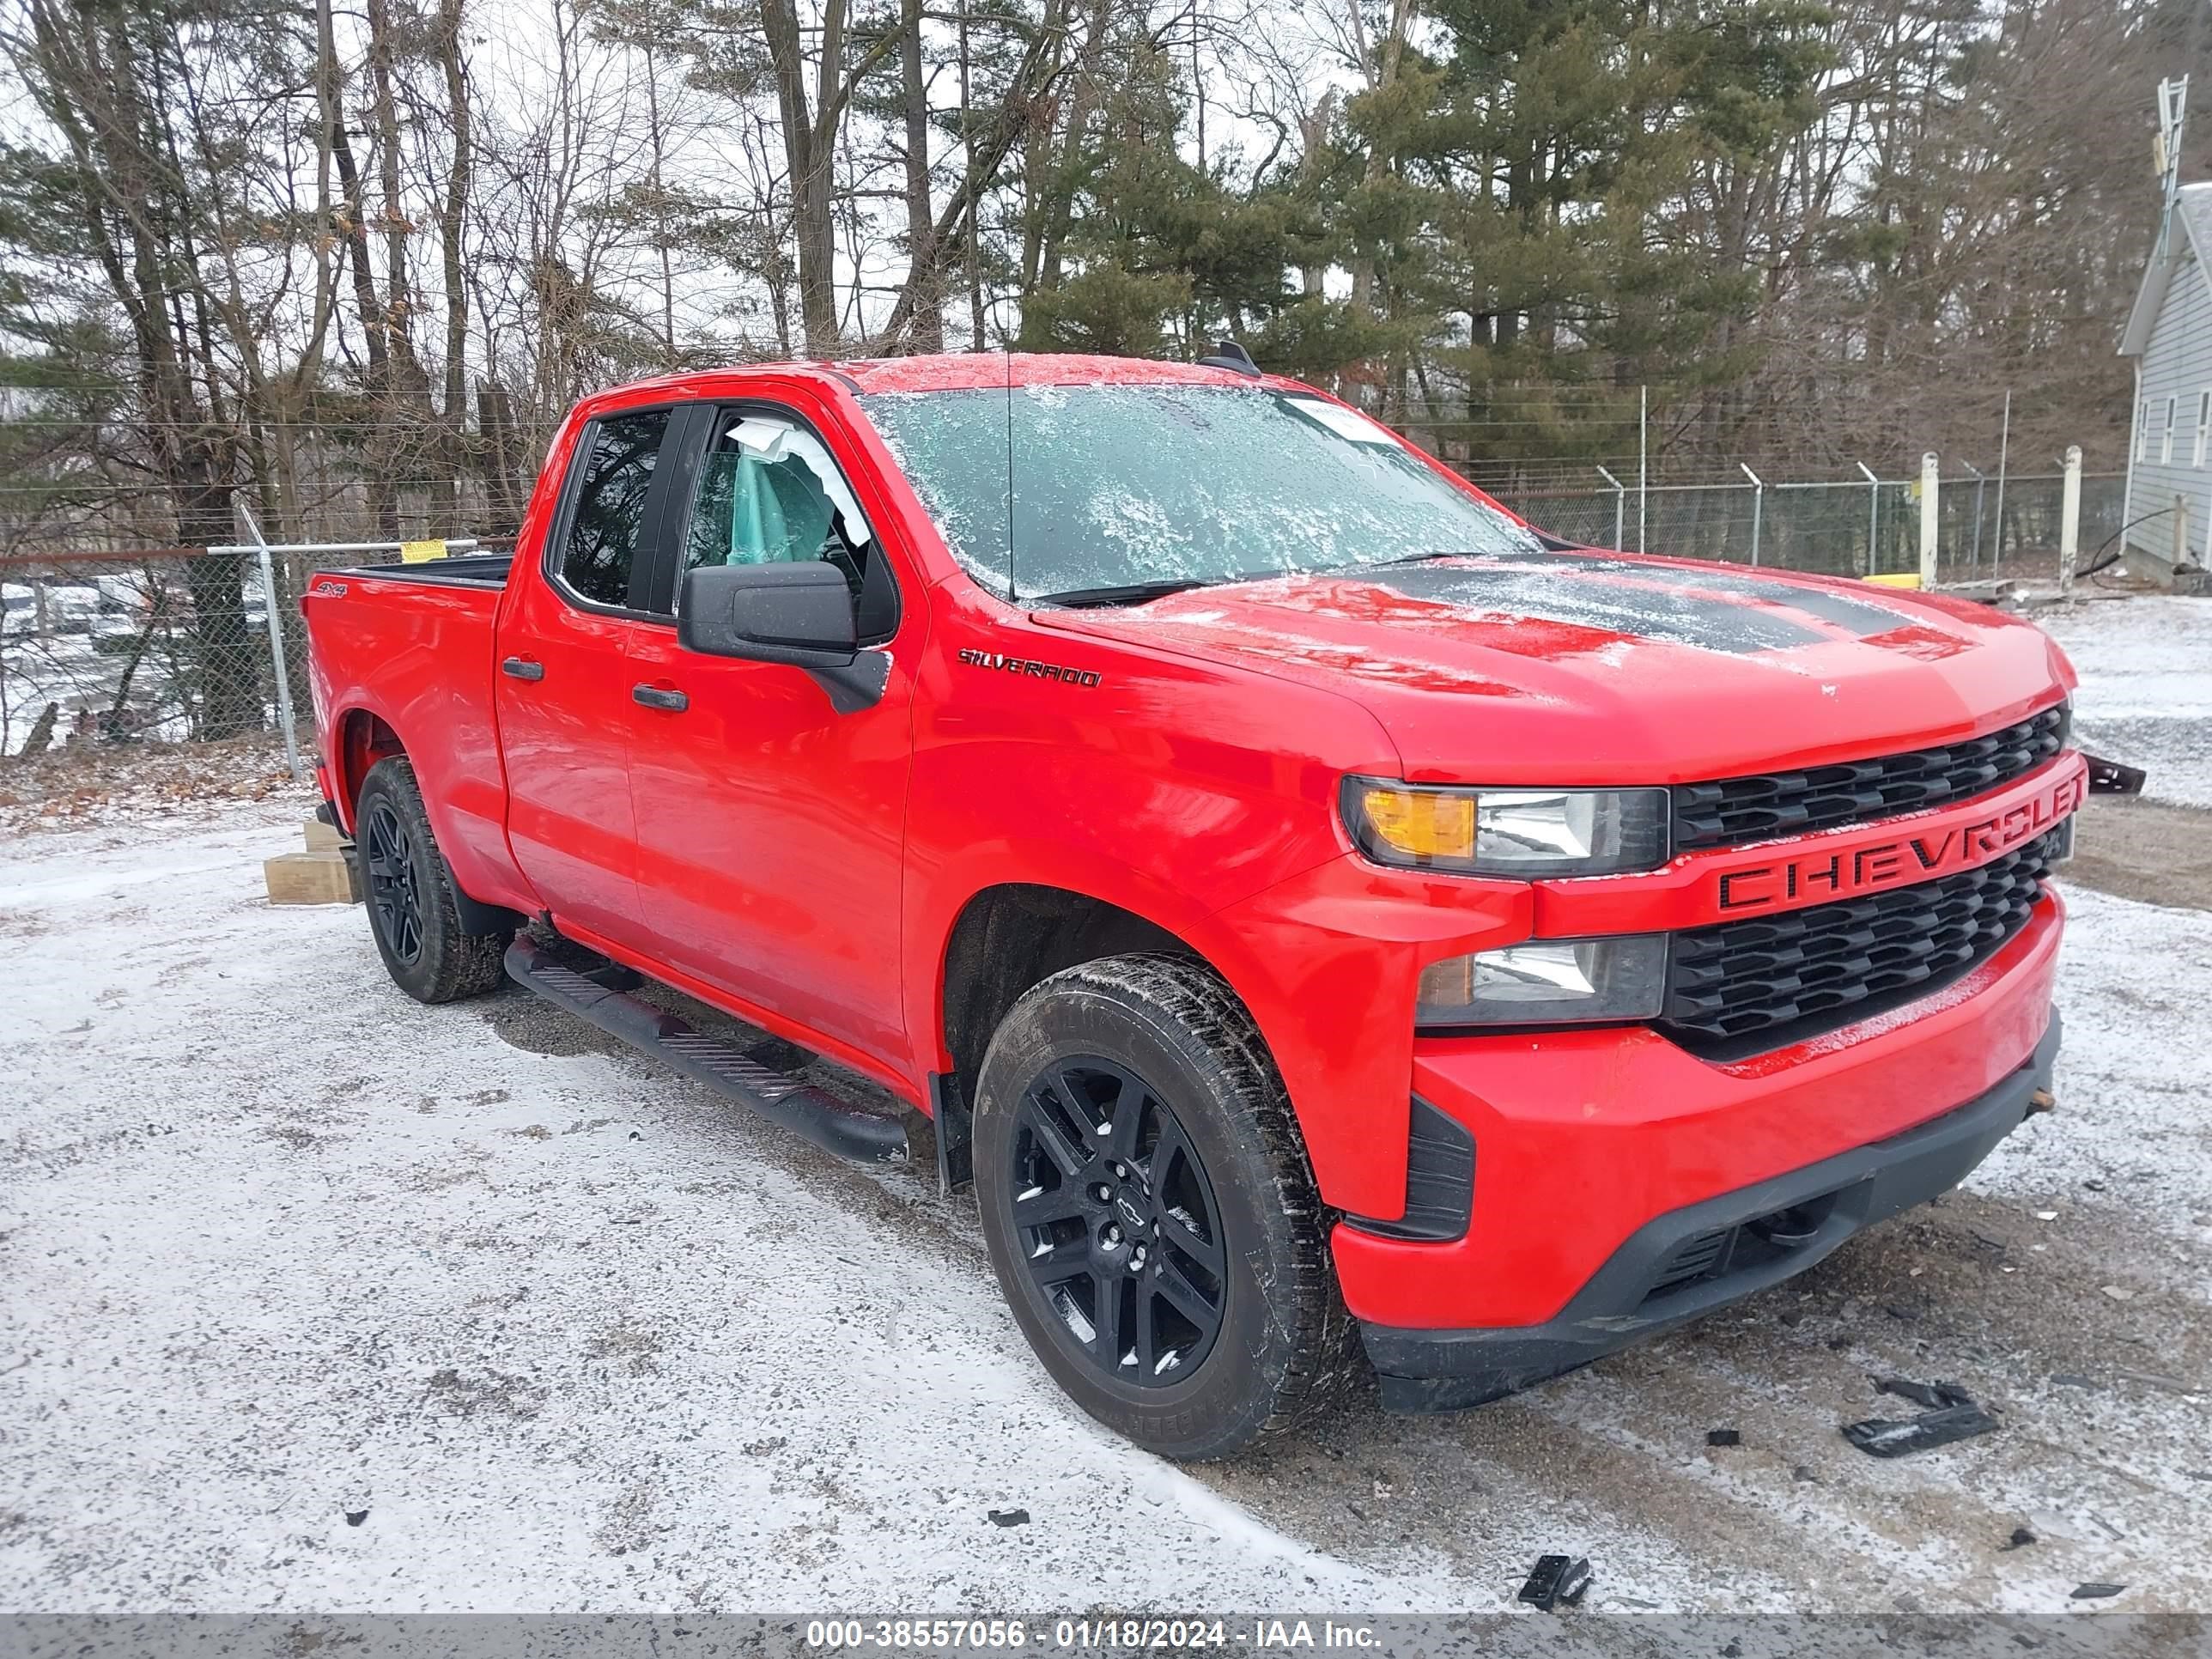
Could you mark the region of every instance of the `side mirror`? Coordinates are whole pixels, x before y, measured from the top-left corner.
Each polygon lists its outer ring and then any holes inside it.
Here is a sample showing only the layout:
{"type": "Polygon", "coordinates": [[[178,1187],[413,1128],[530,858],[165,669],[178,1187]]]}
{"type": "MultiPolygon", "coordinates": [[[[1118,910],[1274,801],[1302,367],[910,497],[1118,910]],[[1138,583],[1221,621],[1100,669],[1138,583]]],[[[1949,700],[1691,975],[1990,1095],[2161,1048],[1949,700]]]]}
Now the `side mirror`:
{"type": "Polygon", "coordinates": [[[889,659],[882,652],[860,650],[855,603],[844,574],[825,561],[699,567],[684,574],[678,617],[678,641],[684,648],[703,654],[796,666],[823,685],[839,713],[851,712],[878,702],[887,684],[889,659]]]}

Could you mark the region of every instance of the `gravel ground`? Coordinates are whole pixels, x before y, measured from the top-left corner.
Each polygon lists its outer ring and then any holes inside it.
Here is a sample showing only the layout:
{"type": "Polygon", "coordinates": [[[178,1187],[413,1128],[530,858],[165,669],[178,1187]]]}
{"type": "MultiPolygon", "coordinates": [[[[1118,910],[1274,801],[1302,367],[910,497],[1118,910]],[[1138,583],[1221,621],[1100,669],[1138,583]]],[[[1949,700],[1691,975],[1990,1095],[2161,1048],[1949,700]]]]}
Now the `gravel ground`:
{"type": "Polygon", "coordinates": [[[1502,1610],[1539,1552],[1589,1555],[1595,1607],[1705,1611],[2061,1609],[2082,1580],[2125,1583],[2113,1611],[2203,1610],[2212,1604],[2212,1455],[2203,1430],[2212,1364],[2212,1133],[2200,1103],[2212,1048],[2200,998],[2212,969],[2212,890],[2170,878],[2159,905],[2122,896],[2203,841],[2199,814],[2091,821],[2078,878],[2061,994],[2069,1022],[2057,1113],[2030,1121],[1956,1195],[1872,1232],[1793,1284],[1683,1332],[1478,1413],[1389,1418],[1363,1396],[1322,1429],[1224,1468],[1178,1471],[1100,1431],[1051,1388],[1000,1306],[968,1206],[905,1170],[866,1174],[827,1159],[514,992],[436,1011],[413,1006],[383,978],[358,909],[273,910],[261,900],[258,860],[295,843],[295,802],[232,800],[179,822],[62,829],[0,844],[0,933],[10,961],[0,1084],[0,1607],[39,1610],[1281,1607],[1502,1610]],[[1887,1374],[1961,1382],[2001,1417],[2000,1432],[1911,1459],[1875,1462],[1844,1443],[1840,1424],[1899,1410],[1870,1381],[1887,1374]]]}

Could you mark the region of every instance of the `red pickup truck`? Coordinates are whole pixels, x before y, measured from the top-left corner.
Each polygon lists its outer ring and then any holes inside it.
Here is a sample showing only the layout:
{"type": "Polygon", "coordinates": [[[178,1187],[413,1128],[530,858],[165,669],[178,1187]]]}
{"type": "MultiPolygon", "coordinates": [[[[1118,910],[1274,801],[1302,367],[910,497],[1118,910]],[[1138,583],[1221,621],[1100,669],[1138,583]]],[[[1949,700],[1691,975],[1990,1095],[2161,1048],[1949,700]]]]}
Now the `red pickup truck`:
{"type": "Polygon", "coordinates": [[[1218,1457],[1313,1411],[1365,1364],[1394,1408],[1463,1407],[1526,1386],[1805,1269],[1865,1225],[1949,1189],[2030,1113],[2049,1104],[2062,904],[2045,878],[2067,852],[2087,768],[2068,740],[2069,668],[2045,634],[1987,608],[1834,580],[1569,547],[1541,534],[1361,413],[1229,352],[1196,364],[994,355],[750,368],[672,378],[588,398],[556,438],[512,556],[321,572],[305,597],[328,813],[356,842],[377,947],[396,982],[425,1003],[489,991],[505,975],[840,1153],[905,1157],[902,1124],[851,1109],[775,1064],[795,1043],[861,1073],[929,1119],[947,1189],[974,1181],[984,1240],[1015,1317],[1051,1376],[1099,1419],[1168,1455],[1218,1457]],[[748,1050],[635,995],[644,975],[781,1038],[748,1050]]]}

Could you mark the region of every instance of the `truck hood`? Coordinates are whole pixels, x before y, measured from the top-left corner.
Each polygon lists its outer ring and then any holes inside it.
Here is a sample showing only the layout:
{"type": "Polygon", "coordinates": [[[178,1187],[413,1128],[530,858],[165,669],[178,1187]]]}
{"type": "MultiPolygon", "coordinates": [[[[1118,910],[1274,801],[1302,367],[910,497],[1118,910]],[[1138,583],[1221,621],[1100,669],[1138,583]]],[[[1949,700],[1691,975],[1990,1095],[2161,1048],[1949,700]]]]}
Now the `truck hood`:
{"type": "Polygon", "coordinates": [[[1408,780],[1503,783],[1675,782],[1869,756],[1962,738],[2025,718],[2071,687],[2071,669],[2039,628],[1984,606],[1847,581],[1687,562],[1569,551],[1431,560],[1348,574],[1295,575],[1200,588],[1134,607],[1033,612],[1045,628],[1197,658],[1336,692],[1367,706],[1398,750],[1408,780]]]}

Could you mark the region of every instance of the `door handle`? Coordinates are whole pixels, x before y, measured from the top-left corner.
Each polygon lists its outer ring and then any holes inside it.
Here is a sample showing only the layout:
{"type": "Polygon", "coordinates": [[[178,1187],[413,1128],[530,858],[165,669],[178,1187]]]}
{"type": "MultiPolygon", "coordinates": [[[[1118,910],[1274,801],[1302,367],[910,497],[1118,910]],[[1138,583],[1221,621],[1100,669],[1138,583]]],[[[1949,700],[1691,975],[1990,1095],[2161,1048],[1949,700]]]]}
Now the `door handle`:
{"type": "Polygon", "coordinates": [[[633,686],[631,695],[634,702],[644,706],[671,712],[680,712],[688,708],[688,696],[679,690],[639,684],[633,686]]]}
{"type": "Polygon", "coordinates": [[[517,679],[533,682],[542,680],[545,675],[543,663],[515,656],[508,656],[501,662],[501,670],[505,675],[517,679]]]}

